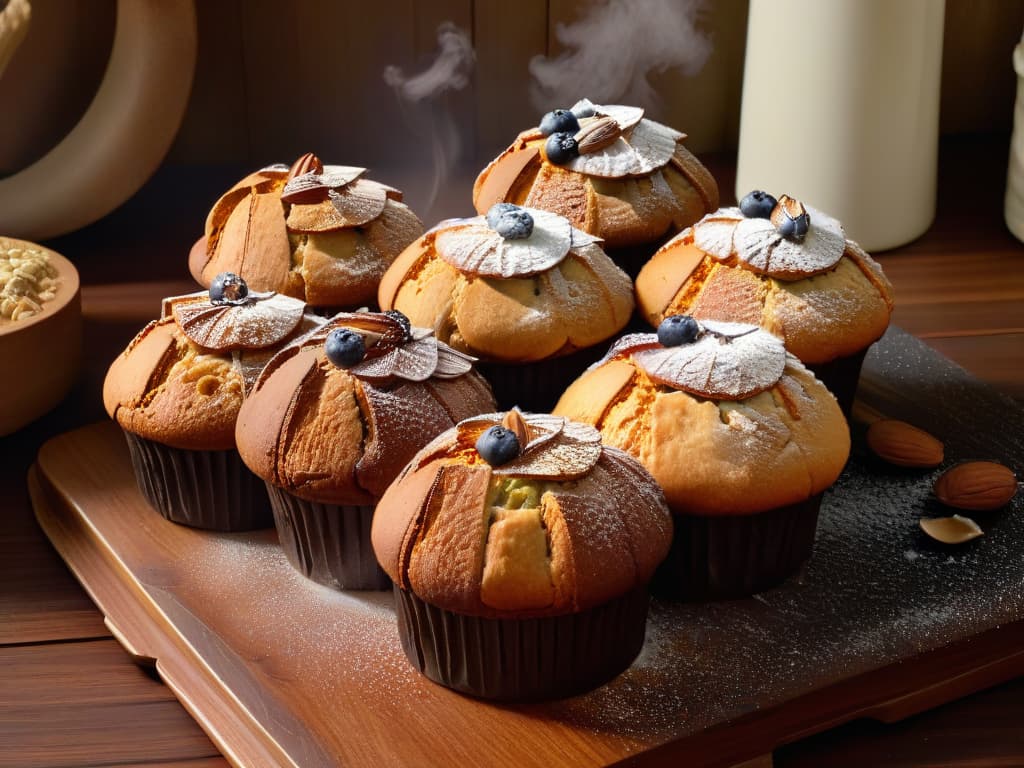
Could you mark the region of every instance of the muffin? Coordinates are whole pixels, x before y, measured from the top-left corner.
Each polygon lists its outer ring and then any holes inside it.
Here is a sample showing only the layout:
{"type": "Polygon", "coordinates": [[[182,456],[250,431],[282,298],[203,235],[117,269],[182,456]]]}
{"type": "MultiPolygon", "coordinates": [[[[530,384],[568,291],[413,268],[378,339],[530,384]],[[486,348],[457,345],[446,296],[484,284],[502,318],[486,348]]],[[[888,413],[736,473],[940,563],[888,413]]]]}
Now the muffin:
{"type": "Polygon", "coordinates": [[[146,325],[111,365],[104,381],[103,396],[106,411],[124,429],[139,489],[150,504],[170,521],[204,529],[223,531],[243,531],[273,525],[269,504],[263,484],[244,467],[235,448],[235,422],[244,397],[267,360],[287,341],[318,325],[323,320],[305,312],[304,302],[281,294],[249,292],[243,279],[227,274],[216,277],[210,291],[164,299],[161,318],[146,325]]]}
{"type": "Polygon", "coordinates": [[[876,262],[853,241],[846,238],[839,221],[784,195],[778,201],[760,190],[745,197],[740,208],[724,208],[708,216],[664,245],[641,271],[636,283],[637,306],[649,323],[655,327],[667,316],[686,312],[696,317],[757,324],[781,338],[787,347],[831,389],[848,415],[851,409],[863,360],[868,347],[886,332],[893,306],[893,288],[876,262]]]}
{"type": "Polygon", "coordinates": [[[281,545],[293,567],[315,582],[338,589],[383,589],[390,584],[377,565],[368,541],[375,502],[411,457],[438,434],[468,416],[493,410],[494,401],[486,381],[471,368],[472,359],[439,342],[428,329],[412,327],[400,313],[343,312],[281,351],[267,365],[239,413],[236,435],[239,451],[247,466],[267,483],[281,545]]]}
{"type": "Polygon", "coordinates": [[[847,424],[833,396],[775,337],[756,326],[674,316],[664,320],[657,334],[629,334],[615,343],[602,362],[586,372],[564,394],[553,412],[597,426],[605,442],[637,457],[662,486],[674,516],[675,532],[671,553],[656,578],[658,592],[684,599],[732,598],[748,595],[776,585],[797,571],[811,555],[821,494],[837,479],[849,455],[850,442],[847,424]]]}
{"type": "Polygon", "coordinates": [[[594,346],[616,334],[630,319],[634,306],[631,280],[605,255],[596,238],[572,226],[567,219],[546,211],[498,203],[484,216],[443,221],[406,249],[383,277],[378,297],[381,308],[403,311],[415,325],[433,328],[438,338],[481,361],[479,368],[491,382],[500,408],[518,405],[538,411],[548,411],[564,388],[588,365],[600,357],[594,346]]]}
{"type": "Polygon", "coordinates": [[[313,154],[305,154],[290,167],[274,164],[242,179],[216,202],[207,218],[204,236],[192,247],[188,265],[194,278],[206,287],[219,272],[232,271],[242,276],[254,291],[275,291],[304,300],[317,308],[353,308],[373,303],[381,276],[402,250],[423,233],[423,224],[403,202],[400,191],[362,177],[365,168],[325,165],[313,154]]]}
{"type": "Polygon", "coordinates": [[[399,635],[412,666],[437,683],[481,698],[527,700],[558,698],[594,688],[626,669],[642,648],[648,604],[647,584],[659,562],[666,556],[672,536],[671,521],[661,490],[641,465],[624,452],[603,445],[595,428],[552,416],[523,414],[517,410],[471,418],[441,435],[417,455],[381,498],[372,528],[373,549],[394,585],[399,635]]]}
{"type": "Polygon", "coordinates": [[[610,255],[632,275],[663,240],[719,207],[718,184],[704,166],[682,145],[686,135],[644,117],[641,108],[618,105],[595,105],[584,98],[569,110],[556,110],[544,116],[539,127],[526,130],[478,175],[472,196],[478,213],[486,213],[496,202],[508,202],[555,212],[570,220],[574,226],[602,238],[610,255]]]}

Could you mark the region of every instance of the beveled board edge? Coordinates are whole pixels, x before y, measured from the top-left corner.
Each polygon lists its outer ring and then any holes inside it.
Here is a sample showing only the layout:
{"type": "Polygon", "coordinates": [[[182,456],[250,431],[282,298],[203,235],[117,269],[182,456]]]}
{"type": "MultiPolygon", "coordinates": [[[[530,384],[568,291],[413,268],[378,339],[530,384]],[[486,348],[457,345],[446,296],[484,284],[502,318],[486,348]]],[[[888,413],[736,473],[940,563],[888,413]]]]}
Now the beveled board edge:
{"type": "Polygon", "coordinates": [[[145,591],[74,502],[60,491],[36,463],[32,465],[27,479],[31,502],[37,519],[43,531],[114,630],[114,635],[133,659],[154,660],[157,673],[230,763],[238,768],[257,766],[299,768],[204,663],[197,651],[149,598],[145,591]]]}
{"type": "MultiPolygon", "coordinates": [[[[768,753],[780,746],[865,716],[891,722],[1024,674],[1024,621],[1017,621],[901,662],[895,675],[892,667],[873,670],[696,734],[680,737],[623,759],[621,765],[676,765],[681,756],[709,765],[728,766],[768,753]]],[[[232,764],[238,766],[298,766],[233,695],[229,684],[211,671],[185,634],[156,606],[75,501],[59,491],[59,478],[50,478],[37,464],[29,471],[29,489],[38,522],[79,581],[127,643],[126,650],[135,657],[155,659],[158,674],[232,764]]],[[[104,429],[110,425],[98,424],[84,429],[104,429]]]]}

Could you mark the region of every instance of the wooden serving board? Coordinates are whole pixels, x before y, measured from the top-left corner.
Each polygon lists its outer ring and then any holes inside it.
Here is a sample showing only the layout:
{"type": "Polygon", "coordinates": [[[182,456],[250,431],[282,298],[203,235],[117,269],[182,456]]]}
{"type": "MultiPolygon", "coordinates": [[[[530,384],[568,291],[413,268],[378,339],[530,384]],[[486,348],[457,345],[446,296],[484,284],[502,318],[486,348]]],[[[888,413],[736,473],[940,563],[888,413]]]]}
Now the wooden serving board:
{"type": "MultiPolygon", "coordinates": [[[[865,456],[855,427],[855,450],[846,470],[823,504],[814,559],[798,578],[751,599],[700,605],[653,603],[644,650],[631,668],[607,685],[583,696],[543,704],[508,706],[473,700],[433,684],[410,669],[398,642],[390,593],[335,592],[308,582],[291,569],[271,532],[214,535],[169,523],[149,508],[136,489],[123,436],[113,424],[101,423],[59,436],[43,446],[29,479],[37,520],[104,614],[113,633],[140,663],[155,664],[156,670],[232,763],[240,766],[431,765],[599,766],[613,763],[731,765],[762,755],[783,744],[861,716],[891,721],[1024,673],[1024,517],[1019,497],[1007,509],[977,517],[987,535],[958,549],[930,543],[917,528],[920,515],[937,513],[929,490],[939,471],[894,471],[865,456]]],[[[869,354],[861,384],[861,412],[903,417],[946,441],[948,465],[962,458],[989,458],[1004,462],[1020,474],[1024,457],[1024,413],[1013,401],[992,391],[917,340],[894,328],[869,354]]]]}

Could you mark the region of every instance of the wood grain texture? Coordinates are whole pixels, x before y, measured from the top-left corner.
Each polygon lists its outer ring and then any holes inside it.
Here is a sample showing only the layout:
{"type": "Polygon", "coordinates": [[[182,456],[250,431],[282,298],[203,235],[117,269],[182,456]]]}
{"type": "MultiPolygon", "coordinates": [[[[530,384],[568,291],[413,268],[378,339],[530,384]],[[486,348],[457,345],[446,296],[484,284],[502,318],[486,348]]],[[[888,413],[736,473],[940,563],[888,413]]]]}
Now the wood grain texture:
{"type": "Polygon", "coordinates": [[[0,677],[0,742],[5,746],[0,755],[0,765],[21,768],[113,764],[168,759],[210,758],[219,754],[210,742],[197,728],[167,688],[130,663],[126,666],[122,649],[110,638],[104,640],[6,648],[0,649],[0,665],[5,671],[0,677]]]}
{"type": "MultiPolygon", "coordinates": [[[[389,593],[337,593],[315,587],[295,574],[276,545],[273,532],[216,536],[171,524],[151,511],[137,492],[118,429],[104,422],[50,440],[41,452],[32,494],[43,527],[135,654],[157,659],[157,671],[222,749],[231,754],[312,768],[337,762],[365,765],[479,763],[486,756],[508,765],[604,765],[627,758],[635,764],[664,764],[684,754],[707,765],[729,765],[858,716],[895,720],[1024,673],[1024,619],[984,624],[950,644],[928,645],[939,625],[909,643],[898,664],[859,667],[835,660],[819,668],[808,658],[813,682],[791,698],[754,700],[729,718],[696,728],[682,712],[661,731],[617,727],[582,699],[575,709],[558,703],[499,707],[457,695],[414,674],[398,648],[389,593]],[[453,727],[462,734],[457,741],[448,737],[453,727]],[[833,678],[830,669],[845,670],[833,678]]],[[[928,406],[899,366],[895,372],[885,360],[918,360],[921,344],[899,334],[889,337],[866,371],[861,391],[874,408],[929,426],[928,406]]],[[[665,658],[663,667],[625,673],[648,685],[651,701],[665,701],[667,678],[656,670],[687,664],[687,657],[665,658]]],[[[972,386],[965,377],[941,375],[931,352],[920,360],[920,369],[955,387],[972,386]]],[[[694,695],[714,707],[714,694],[694,689],[694,695]]],[[[801,586],[805,597],[814,593],[809,573],[801,586]]],[[[875,473],[867,488],[886,484],[885,476],[875,473]]],[[[632,706],[614,698],[602,700],[614,708],[632,706]]],[[[826,647],[835,640],[821,636],[814,647],[826,647]]],[[[846,479],[847,493],[856,492],[857,480],[846,479]]],[[[835,578],[850,580],[855,575],[839,570],[835,578]]],[[[714,624],[704,628],[714,642],[714,624]]]]}

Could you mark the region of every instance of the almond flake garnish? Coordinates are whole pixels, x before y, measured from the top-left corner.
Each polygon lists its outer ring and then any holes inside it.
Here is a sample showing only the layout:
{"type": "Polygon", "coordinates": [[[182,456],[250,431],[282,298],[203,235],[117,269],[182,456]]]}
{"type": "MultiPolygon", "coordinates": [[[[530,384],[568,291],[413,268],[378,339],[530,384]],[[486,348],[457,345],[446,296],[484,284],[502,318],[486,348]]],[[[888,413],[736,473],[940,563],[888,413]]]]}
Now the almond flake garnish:
{"type": "Polygon", "coordinates": [[[560,263],[572,249],[599,242],[600,239],[574,228],[567,219],[549,212],[532,208],[524,208],[533,218],[533,230],[529,237],[518,239],[505,239],[488,225],[484,216],[446,221],[443,227],[435,229],[435,247],[439,255],[448,263],[463,272],[480,276],[505,278],[524,277],[548,270],[560,263]]]}
{"type": "MultiPolygon", "coordinates": [[[[550,479],[564,481],[580,477],[588,473],[597,462],[603,449],[600,433],[592,426],[550,415],[519,412],[530,438],[522,448],[518,457],[507,463],[492,469],[493,475],[550,479]]],[[[491,427],[503,424],[507,414],[493,413],[471,418],[459,423],[456,428],[457,445],[473,446],[482,433],[491,427]]],[[[422,451],[420,457],[436,453],[440,441],[436,441],[422,451]]]]}
{"type": "Polygon", "coordinates": [[[756,326],[749,324],[702,320],[700,333],[694,342],[667,347],[661,345],[656,334],[631,334],[620,339],[609,351],[602,362],[617,357],[629,356],[653,381],[702,397],[729,400],[744,400],[770,388],[779,381],[784,371],[788,356],[781,340],[756,326]]]}
{"type": "Polygon", "coordinates": [[[575,113],[588,109],[593,110],[596,116],[607,116],[615,119],[622,131],[627,132],[641,121],[645,112],[642,108],[628,105],[597,105],[585,98],[578,101],[571,109],[575,113]]]}
{"type": "Polygon", "coordinates": [[[365,312],[342,312],[329,319],[324,325],[302,339],[301,346],[322,346],[328,335],[339,327],[355,331],[363,337],[366,353],[364,360],[345,370],[362,380],[377,384],[399,379],[419,382],[433,377],[445,379],[457,377],[469,372],[476,358],[463,354],[435,338],[432,329],[413,327],[407,339],[404,327],[396,320],[383,313],[365,312]]]}
{"type": "Polygon", "coordinates": [[[724,208],[706,216],[691,227],[695,246],[718,260],[726,263],[738,258],[742,265],[759,274],[783,280],[794,280],[828,271],[840,261],[846,248],[846,239],[841,224],[835,219],[809,206],[805,206],[810,220],[809,230],[801,243],[784,238],[770,219],[745,217],[739,209],[734,207],[724,208]]]}
{"type": "MultiPolygon", "coordinates": [[[[626,130],[620,138],[599,151],[583,154],[567,163],[566,168],[588,175],[609,178],[646,175],[668,164],[675,153],[678,142],[685,138],[685,134],[653,121],[641,119],[627,135],[626,130]]],[[[597,107],[598,111],[609,107],[597,107]]]]}
{"type": "Polygon", "coordinates": [[[289,230],[297,232],[322,232],[364,225],[378,218],[384,210],[388,195],[386,186],[368,180],[358,179],[340,189],[327,189],[324,198],[318,202],[293,204],[289,210],[286,222],[289,230]]]}
{"type": "Polygon", "coordinates": [[[277,293],[260,294],[250,293],[249,300],[241,304],[213,304],[207,291],[164,299],[163,316],[172,315],[186,337],[199,346],[221,352],[242,349],[262,349],[279,343],[299,327],[305,312],[305,304],[300,300],[277,293]]]}
{"type": "Polygon", "coordinates": [[[332,165],[326,165],[321,173],[311,172],[296,176],[288,180],[281,193],[281,200],[287,203],[308,203],[323,199],[329,189],[338,189],[352,182],[366,172],[366,168],[332,165]]]}
{"type": "Polygon", "coordinates": [[[580,128],[575,135],[578,151],[581,155],[599,151],[615,142],[622,134],[622,130],[616,121],[610,117],[585,118],[581,123],[580,128]]]}
{"type": "Polygon", "coordinates": [[[528,445],[530,438],[530,434],[529,429],[522,412],[518,408],[514,408],[508,412],[502,421],[502,426],[510,430],[515,434],[520,445],[528,445]]]}

